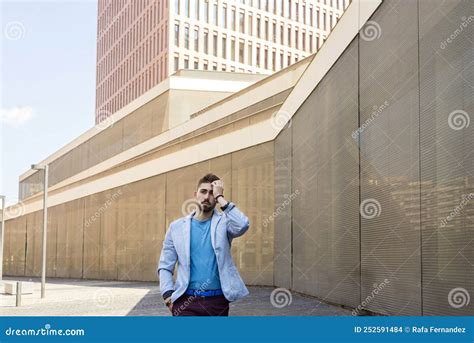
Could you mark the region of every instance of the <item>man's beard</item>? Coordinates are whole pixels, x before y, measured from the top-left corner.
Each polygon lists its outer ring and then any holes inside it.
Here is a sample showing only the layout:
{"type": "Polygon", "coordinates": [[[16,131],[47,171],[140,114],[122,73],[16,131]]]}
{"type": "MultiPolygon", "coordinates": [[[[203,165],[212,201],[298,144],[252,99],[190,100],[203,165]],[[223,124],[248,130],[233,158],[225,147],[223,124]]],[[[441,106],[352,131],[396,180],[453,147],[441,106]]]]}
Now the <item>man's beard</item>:
{"type": "Polygon", "coordinates": [[[200,209],[203,213],[207,213],[213,210],[215,206],[211,206],[210,203],[203,203],[205,204],[200,204],[200,209]]]}

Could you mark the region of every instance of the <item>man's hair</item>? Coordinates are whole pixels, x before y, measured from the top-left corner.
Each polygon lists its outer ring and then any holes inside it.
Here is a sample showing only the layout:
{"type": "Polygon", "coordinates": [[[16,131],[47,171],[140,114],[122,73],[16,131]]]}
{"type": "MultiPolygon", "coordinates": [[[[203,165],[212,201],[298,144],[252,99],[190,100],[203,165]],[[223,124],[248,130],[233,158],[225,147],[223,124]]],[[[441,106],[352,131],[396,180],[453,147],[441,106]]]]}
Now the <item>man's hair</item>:
{"type": "Polygon", "coordinates": [[[198,181],[197,187],[199,190],[200,185],[203,183],[211,183],[217,180],[220,180],[220,178],[215,175],[211,173],[209,173],[204,176],[198,181]]]}

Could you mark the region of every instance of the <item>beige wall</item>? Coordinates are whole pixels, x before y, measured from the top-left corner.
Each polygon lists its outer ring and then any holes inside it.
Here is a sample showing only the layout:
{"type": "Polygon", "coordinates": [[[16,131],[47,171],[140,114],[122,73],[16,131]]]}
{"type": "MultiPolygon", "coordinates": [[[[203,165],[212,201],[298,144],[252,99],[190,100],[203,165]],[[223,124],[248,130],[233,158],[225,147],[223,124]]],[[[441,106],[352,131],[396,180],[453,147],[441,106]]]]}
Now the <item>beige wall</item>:
{"type": "MultiPolygon", "coordinates": [[[[52,207],[48,212],[48,226],[47,275],[68,278],[95,278],[100,279],[157,281],[156,268],[165,232],[170,222],[182,216],[181,208],[184,201],[192,197],[198,179],[208,172],[213,172],[222,178],[225,184],[225,195],[247,214],[252,225],[247,234],[233,242],[233,256],[245,280],[249,284],[273,285],[273,225],[262,230],[262,220],[273,211],[273,143],[266,143],[189,166],[52,207]]],[[[42,211],[36,211],[25,216],[6,221],[4,270],[6,275],[39,276],[41,271],[42,211]]]]}

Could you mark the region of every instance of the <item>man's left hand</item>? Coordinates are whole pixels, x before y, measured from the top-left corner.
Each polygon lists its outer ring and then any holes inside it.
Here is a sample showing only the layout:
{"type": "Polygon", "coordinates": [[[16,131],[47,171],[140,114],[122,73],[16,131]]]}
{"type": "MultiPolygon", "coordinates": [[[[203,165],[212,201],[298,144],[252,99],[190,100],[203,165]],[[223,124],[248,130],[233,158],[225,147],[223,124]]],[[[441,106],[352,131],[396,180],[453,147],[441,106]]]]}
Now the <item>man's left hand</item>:
{"type": "Polygon", "coordinates": [[[224,185],[222,181],[223,180],[217,180],[213,182],[212,181],[212,185],[214,198],[218,196],[219,195],[223,195],[224,189],[224,185]]]}

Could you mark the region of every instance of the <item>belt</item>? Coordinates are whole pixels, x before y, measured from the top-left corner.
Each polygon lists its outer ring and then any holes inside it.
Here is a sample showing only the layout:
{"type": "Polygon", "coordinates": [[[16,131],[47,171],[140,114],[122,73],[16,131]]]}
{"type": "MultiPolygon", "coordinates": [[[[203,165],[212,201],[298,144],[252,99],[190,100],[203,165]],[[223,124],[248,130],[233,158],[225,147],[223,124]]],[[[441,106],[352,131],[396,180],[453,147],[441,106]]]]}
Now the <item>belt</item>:
{"type": "Polygon", "coordinates": [[[186,295],[199,296],[205,297],[222,295],[223,293],[224,292],[220,289],[214,290],[206,290],[208,291],[199,290],[188,289],[185,293],[186,295]]]}

